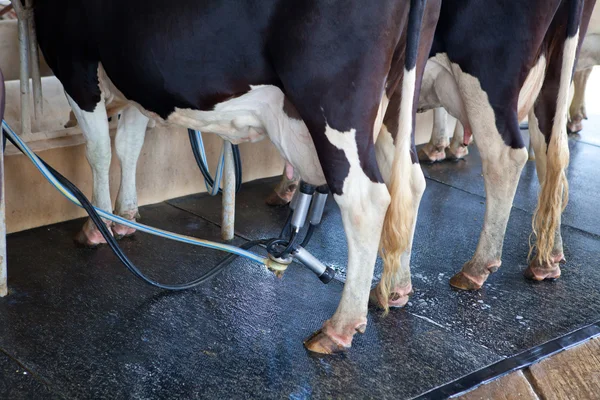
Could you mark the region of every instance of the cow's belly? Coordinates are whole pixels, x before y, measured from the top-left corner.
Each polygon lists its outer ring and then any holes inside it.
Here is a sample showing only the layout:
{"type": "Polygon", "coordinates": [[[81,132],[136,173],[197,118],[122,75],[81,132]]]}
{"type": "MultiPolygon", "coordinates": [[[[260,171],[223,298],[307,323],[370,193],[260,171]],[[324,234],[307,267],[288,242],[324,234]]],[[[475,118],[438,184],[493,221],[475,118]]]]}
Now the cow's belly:
{"type": "Polygon", "coordinates": [[[176,108],[167,118],[163,118],[156,113],[145,109],[139,104],[126,98],[114,85],[100,67],[99,72],[100,86],[109,108],[117,110],[133,104],[145,115],[161,124],[173,124],[208,133],[213,133],[235,144],[247,142],[257,142],[268,137],[278,149],[283,158],[295,168],[297,175],[307,182],[316,185],[325,184],[325,179],[312,138],[305,124],[300,118],[292,105],[286,101],[285,95],[278,87],[269,85],[254,86],[246,93],[218,104],[210,111],[176,108]]]}
{"type": "Polygon", "coordinates": [[[287,105],[284,93],[277,87],[268,85],[252,87],[250,91],[243,95],[216,105],[213,111],[202,111],[187,109],[177,109],[167,118],[166,122],[188,127],[205,132],[210,132],[234,143],[255,142],[268,137],[278,149],[283,158],[294,166],[298,175],[304,180],[315,185],[320,185],[326,183],[324,177],[314,144],[305,123],[294,113],[287,114],[286,109],[294,106],[287,105]]]}

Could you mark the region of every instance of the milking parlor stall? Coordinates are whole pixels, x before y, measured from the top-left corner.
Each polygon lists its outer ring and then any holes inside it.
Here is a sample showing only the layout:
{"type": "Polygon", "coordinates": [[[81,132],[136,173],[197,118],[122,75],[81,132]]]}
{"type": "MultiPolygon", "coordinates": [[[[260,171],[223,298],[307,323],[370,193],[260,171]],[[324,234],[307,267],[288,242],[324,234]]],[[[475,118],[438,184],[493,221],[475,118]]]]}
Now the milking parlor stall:
{"type": "Polygon", "coordinates": [[[0,162],[0,399],[198,398],[591,399],[600,399],[600,173],[600,74],[595,74],[600,19],[591,0],[556,0],[491,4],[484,12],[475,0],[461,0],[461,10],[446,0],[383,1],[378,10],[363,2],[240,2],[140,1],[0,0],[0,105],[4,149],[0,162]]]}

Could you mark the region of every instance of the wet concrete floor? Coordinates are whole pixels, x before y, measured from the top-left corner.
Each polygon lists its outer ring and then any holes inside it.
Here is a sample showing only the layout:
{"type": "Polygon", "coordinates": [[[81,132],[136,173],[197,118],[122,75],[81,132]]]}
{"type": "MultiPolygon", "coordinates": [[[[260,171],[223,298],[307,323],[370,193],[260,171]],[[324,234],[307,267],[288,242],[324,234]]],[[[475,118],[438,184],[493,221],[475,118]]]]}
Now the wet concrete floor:
{"type": "MultiPolygon", "coordinates": [[[[600,149],[594,142],[571,140],[572,159],[570,168],[571,200],[564,217],[563,234],[567,261],[561,280],[534,284],[523,279],[531,222],[538,186],[533,162],[526,166],[513,208],[505,242],[502,268],[477,292],[458,292],[449,287],[448,280],[471,257],[476,245],[484,214],[484,195],[479,156],[473,147],[467,160],[424,166],[428,187],[421,205],[412,264],[414,295],[406,308],[392,311],[386,318],[372,308],[366,334],[356,336],[352,350],[340,356],[319,356],[306,353],[301,342],[334,313],[342,290],[347,248],[339,212],[330,199],[324,221],[308,248],[315,256],[339,270],[339,279],[326,286],[302,266],[293,264],[281,279],[250,261],[238,259],[225,272],[199,288],[181,293],[166,293],[136,280],[105,247],[93,250],[74,247],[72,239],[83,220],[67,222],[8,236],[9,296],[0,300],[0,399],[52,398],[79,399],[118,398],[145,399],[236,398],[384,398],[407,399],[600,319],[600,210],[598,200],[600,176],[597,171],[600,149]]],[[[121,241],[123,249],[137,265],[157,280],[174,283],[188,280],[202,274],[224,256],[220,253],[166,241],[143,234],[121,241]]],[[[141,208],[142,223],[185,234],[219,240],[220,199],[195,195],[141,208]]],[[[245,184],[237,199],[236,245],[252,239],[277,236],[287,215],[287,209],[266,207],[264,200],[276,180],[271,179],[245,184]]]]}

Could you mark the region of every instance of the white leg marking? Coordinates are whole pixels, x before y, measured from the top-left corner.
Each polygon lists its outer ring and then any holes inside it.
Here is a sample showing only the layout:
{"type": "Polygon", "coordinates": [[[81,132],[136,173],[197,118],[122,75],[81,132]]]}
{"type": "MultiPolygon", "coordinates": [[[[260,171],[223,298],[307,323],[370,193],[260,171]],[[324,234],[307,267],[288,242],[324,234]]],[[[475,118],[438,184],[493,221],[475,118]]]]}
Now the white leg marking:
{"type": "MultiPolygon", "coordinates": [[[[404,306],[408,300],[408,295],[412,290],[410,268],[411,251],[413,242],[419,205],[426,186],[426,182],[421,168],[419,164],[412,164],[410,174],[412,183],[410,187],[411,193],[411,198],[413,199],[412,212],[415,216],[414,222],[411,229],[409,243],[407,250],[402,253],[400,260],[400,267],[391,279],[395,283],[390,294],[390,299],[381,299],[380,293],[376,292],[374,297],[380,304],[387,301],[390,306],[404,306]],[[397,296],[396,302],[390,300],[397,296]]],[[[392,136],[384,124],[381,130],[376,146],[376,152],[378,164],[386,185],[391,186],[391,172],[395,151],[392,136]]],[[[405,153],[401,157],[408,157],[411,164],[410,153],[405,153]]]]}
{"type": "Polygon", "coordinates": [[[134,107],[128,107],[123,112],[119,121],[115,141],[116,152],[121,165],[121,181],[116,203],[115,210],[117,214],[130,219],[134,218],[137,213],[138,207],[136,184],[136,169],[138,160],[144,141],[146,129],[149,119],[134,107]]]}
{"type": "Polygon", "coordinates": [[[109,128],[104,99],[100,101],[93,112],[88,112],[81,110],[74,100],[67,95],[68,100],[72,108],[86,140],[86,155],[92,170],[93,180],[93,190],[92,203],[96,206],[108,212],[112,212],[109,183],[109,172],[111,157],[111,145],[109,133],[109,128]]]}
{"type": "Polygon", "coordinates": [[[546,67],[546,56],[541,55],[534,67],[530,71],[523,86],[520,91],[518,103],[518,118],[520,122],[525,118],[533,107],[543,85],[545,77],[546,67]]]}
{"type": "Polygon", "coordinates": [[[534,233],[536,237],[535,248],[537,252],[531,266],[549,269],[558,269],[556,265],[558,256],[562,259],[562,254],[555,254],[557,246],[562,247],[562,243],[557,243],[557,239],[560,235],[561,214],[568,200],[568,184],[565,171],[569,161],[569,156],[568,138],[566,128],[572,72],[573,71],[579,35],[579,30],[575,36],[566,40],[564,46],[556,110],[554,117],[551,135],[546,156],[545,174],[533,220],[534,233]]]}
{"type": "Polygon", "coordinates": [[[448,115],[447,111],[442,107],[434,109],[434,117],[432,135],[430,142],[432,145],[439,149],[445,149],[450,144],[448,139],[449,135],[447,131],[448,115]]]}
{"type": "Polygon", "coordinates": [[[340,208],[349,248],[347,278],[343,289],[342,298],[337,310],[330,321],[334,332],[328,332],[339,344],[346,347],[350,345],[352,336],[357,329],[362,329],[366,324],[366,319],[369,294],[385,213],[390,201],[390,195],[385,185],[381,183],[374,183],[366,176],[361,167],[355,137],[356,131],[340,132],[327,126],[325,132],[329,141],[339,149],[343,150],[350,165],[349,173],[344,182],[342,195],[335,195],[334,197],[340,208]]]}
{"type": "MultiPolygon", "coordinates": [[[[489,273],[500,267],[503,241],[513,201],[521,171],[527,159],[527,151],[523,149],[512,149],[505,144],[496,126],[496,118],[486,93],[482,90],[478,79],[468,74],[462,72],[459,66],[450,62],[445,54],[440,54],[435,58],[440,62],[444,62],[455,78],[475,137],[475,141],[481,154],[486,192],[486,208],[484,224],[474,256],[463,268],[463,273],[476,285],[482,285],[489,273]]],[[[461,276],[456,276],[451,283],[461,286],[455,279],[461,276]]]]}

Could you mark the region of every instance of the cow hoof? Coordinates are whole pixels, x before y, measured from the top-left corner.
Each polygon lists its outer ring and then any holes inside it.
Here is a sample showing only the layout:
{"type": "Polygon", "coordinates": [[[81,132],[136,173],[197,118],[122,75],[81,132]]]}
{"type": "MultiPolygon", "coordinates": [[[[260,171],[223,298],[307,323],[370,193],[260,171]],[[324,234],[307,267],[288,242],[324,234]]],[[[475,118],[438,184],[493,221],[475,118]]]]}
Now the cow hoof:
{"type": "Polygon", "coordinates": [[[418,155],[420,161],[425,162],[433,163],[442,161],[446,159],[446,152],[444,147],[440,150],[430,144],[426,144],[424,147],[419,150],[418,155]]]}
{"type": "MultiPolygon", "coordinates": [[[[123,238],[132,236],[136,231],[136,229],[121,224],[113,223],[112,228],[112,232],[114,237],[118,240],[123,238]]],[[[120,212],[115,211],[114,213],[119,216],[129,221],[135,222],[141,218],[141,217],[137,209],[128,211],[120,212]]]]}
{"type": "Polygon", "coordinates": [[[349,346],[347,347],[339,343],[338,343],[324,332],[324,328],[314,333],[307,339],[303,342],[306,349],[312,352],[322,354],[335,354],[343,352],[349,349],[349,346]]]}
{"type": "Polygon", "coordinates": [[[467,146],[462,145],[455,148],[452,147],[452,146],[446,149],[446,153],[448,158],[456,160],[459,160],[464,158],[469,154],[469,150],[467,146]]]}
{"type": "Polygon", "coordinates": [[[528,279],[536,281],[553,280],[560,278],[561,274],[561,270],[559,264],[564,262],[564,257],[561,255],[553,258],[552,263],[546,263],[542,265],[536,260],[532,261],[524,272],[524,276],[528,279]]]}
{"type": "Polygon", "coordinates": [[[270,195],[267,197],[265,201],[267,205],[275,207],[282,207],[287,205],[291,201],[291,197],[286,196],[282,197],[275,191],[272,191],[270,195]]]}
{"type": "Polygon", "coordinates": [[[481,289],[482,285],[472,278],[461,271],[450,279],[450,285],[457,289],[468,291],[472,291],[481,289]]]}
{"type": "Polygon", "coordinates": [[[351,324],[340,330],[334,328],[330,320],[326,321],[321,329],[304,341],[304,345],[309,351],[322,354],[334,354],[346,351],[351,347],[353,336],[356,332],[363,334],[365,332],[367,324],[366,318],[364,318],[356,324],[351,324]]]}
{"type": "MultiPolygon", "coordinates": [[[[88,220],[83,226],[81,231],[75,236],[74,241],[81,246],[94,248],[102,244],[106,244],[106,241],[98,229],[92,221],[88,220]]],[[[106,223],[107,227],[111,228],[111,222],[106,223]]]]}
{"type": "Polygon", "coordinates": [[[577,133],[583,130],[583,126],[582,119],[575,119],[577,120],[570,121],[567,125],[568,134],[569,133],[577,133]]]}
{"type": "MultiPolygon", "coordinates": [[[[118,240],[119,240],[123,238],[132,236],[136,232],[136,228],[131,228],[127,226],[115,223],[112,227],[113,236],[118,240]]],[[[135,219],[131,220],[131,221],[135,222],[135,219]]]]}
{"type": "MultiPolygon", "coordinates": [[[[391,308],[402,308],[408,303],[410,295],[413,293],[412,285],[410,284],[402,288],[398,288],[392,291],[387,301],[387,305],[391,308]]],[[[378,286],[371,291],[370,296],[370,303],[380,308],[384,309],[386,303],[382,296],[378,286]]]]}

